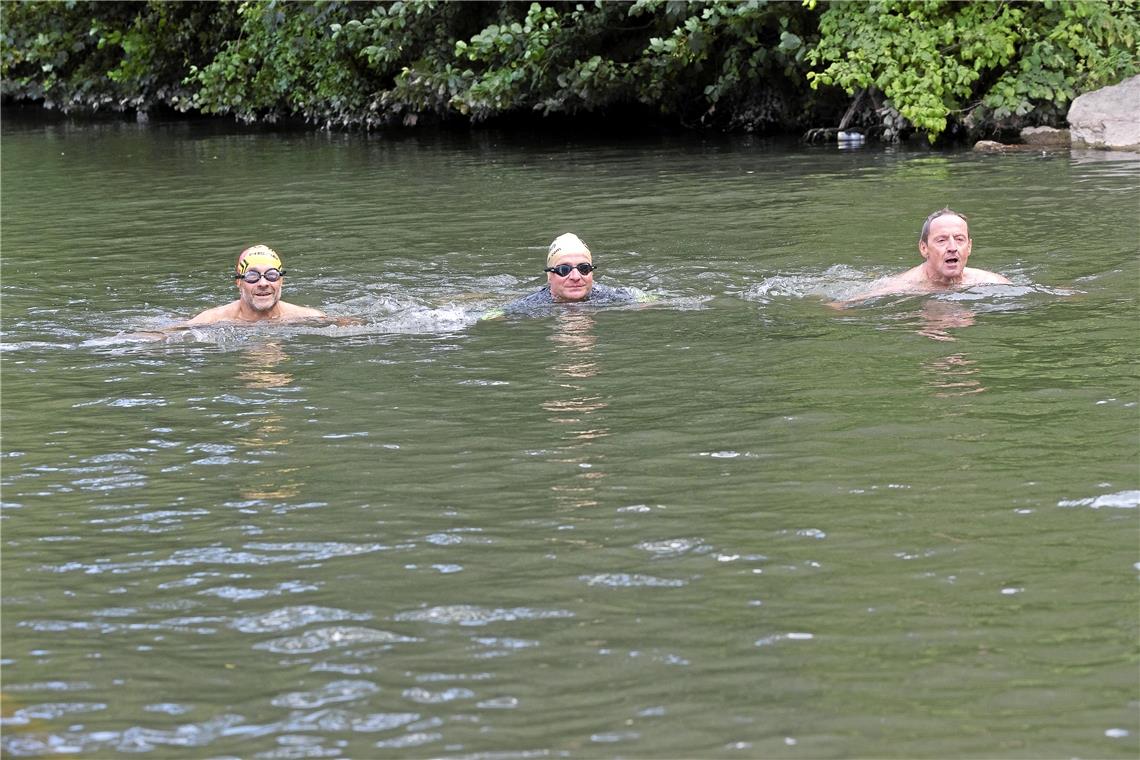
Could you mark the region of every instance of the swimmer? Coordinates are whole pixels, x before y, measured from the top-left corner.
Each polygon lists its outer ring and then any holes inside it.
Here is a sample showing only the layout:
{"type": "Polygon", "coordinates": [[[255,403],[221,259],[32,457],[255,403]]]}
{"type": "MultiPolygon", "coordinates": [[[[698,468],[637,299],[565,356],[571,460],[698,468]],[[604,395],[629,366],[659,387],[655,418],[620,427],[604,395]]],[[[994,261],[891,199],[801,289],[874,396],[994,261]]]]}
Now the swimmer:
{"type": "Polygon", "coordinates": [[[939,292],[955,288],[986,284],[1011,284],[1010,280],[1000,274],[966,266],[972,245],[965,216],[948,208],[944,208],[929,214],[921,230],[918,247],[924,262],[903,273],[888,278],[878,283],[870,290],[847,299],[839,305],[890,294],[939,292]]]}
{"type": "Polygon", "coordinates": [[[579,237],[571,232],[559,236],[550,244],[546,261],[547,284],[538,291],[508,304],[500,309],[493,310],[487,317],[500,316],[504,313],[520,312],[551,304],[585,302],[593,304],[612,304],[633,303],[650,300],[646,294],[634,288],[616,287],[595,283],[594,272],[598,269],[593,263],[591,251],[579,237]]]}
{"type": "Polygon", "coordinates": [[[285,272],[281,258],[274,250],[264,245],[257,245],[244,249],[238,256],[233,277],[239,290],[239,298],[231,303],[205,310],[181,325],[187,327],[225,322],[240,323],[272,321],[282,322],[324,318],[326,314],[316,309],[295,305],[281,300],[285,272]]]}

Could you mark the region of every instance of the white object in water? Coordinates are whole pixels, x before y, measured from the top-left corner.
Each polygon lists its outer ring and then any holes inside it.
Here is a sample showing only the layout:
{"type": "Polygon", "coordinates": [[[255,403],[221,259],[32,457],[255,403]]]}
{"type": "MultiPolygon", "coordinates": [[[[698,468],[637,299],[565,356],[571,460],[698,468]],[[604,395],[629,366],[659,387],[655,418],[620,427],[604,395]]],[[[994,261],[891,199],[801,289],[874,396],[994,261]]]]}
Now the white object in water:
{"type": "Polygon", "coordinates": [[[849,142],[862,143],[865,139],[864,135],[858,132],[848,131],[839,131],[837,134],[837,140],[840,142],[849,142]]]}

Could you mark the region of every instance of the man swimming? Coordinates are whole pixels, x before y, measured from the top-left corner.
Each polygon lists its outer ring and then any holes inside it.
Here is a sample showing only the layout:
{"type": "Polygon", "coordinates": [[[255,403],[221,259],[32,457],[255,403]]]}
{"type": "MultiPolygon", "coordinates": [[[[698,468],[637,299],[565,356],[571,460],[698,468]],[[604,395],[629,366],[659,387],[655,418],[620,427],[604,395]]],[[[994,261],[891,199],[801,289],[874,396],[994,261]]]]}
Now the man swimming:
{"type": "Polygon", "coordinates": [[[239,298],[231,303],[205,310],[183,324],[187,326],[193,326],[227,322],[294,321],[326,317],[324,313],[316,309],[295,305],[281,300],[285,272],[281,258],[274,250],[264,245],[255,245],[242,251],[236,261],[234,278],[239,291],[239,298]]]}
{"type": "Polygon", "coordinates": [[[592,304],[610,304],[633,303],[648,300],[646,294],[634,288],[612,287],[594,282],[594,273],[597,268],[593,263],[591,251],[579,237],[572,233],[565,233],[557,237],[549,246],[546,265],[547,284],[538,291],[508,304],[487,316],[531,310],[538,307],[561,303],[588,302],[592,304]]]}
{"type": "Polygon", "coordinates": [[[920,233],[918,247],[924,262],[903,273],[890,277],[878,283],[870,290],[847,299],[845,302],[859,301],[883,295],[899,293],[926,293],[985,284],[1011,284],[1010,280],[999,274],[966,266],[972,247],[966,216],[944,207],[926,217],[920,233]]]}

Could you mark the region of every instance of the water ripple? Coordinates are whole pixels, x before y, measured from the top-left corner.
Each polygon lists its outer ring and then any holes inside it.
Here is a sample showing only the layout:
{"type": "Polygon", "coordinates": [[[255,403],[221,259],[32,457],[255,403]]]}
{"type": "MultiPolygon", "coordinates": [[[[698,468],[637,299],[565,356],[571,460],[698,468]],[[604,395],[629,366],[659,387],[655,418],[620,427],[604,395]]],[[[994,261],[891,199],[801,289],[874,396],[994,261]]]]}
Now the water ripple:
{"type": "Polygon", "coordinates": [[[312,630],[296,636],[283,637],[256,644],[253,648],[272,652],[293,654],[325,651],[329,649],[362,644],[385,644],[413,642],[420,640],[386,631],[362,627],[344,626],[335,626],[312,630]]]}
{"type": "Polygon", "coordinates": [[[7,693],[45,691],[85,691],[94,688],[92,684],[85,682],[49,681],[45,682],[36,682],[25,684],[4,683],[4,691],[7,693]]]}
{"type": "Polygon", "coordinates": [[[44,565],[39,568],[45,572],[63,573],[80,571],[86,574],[152,572],[159,567],[190,566],[202,564],[247,565],[261,566],[284,563],[300,563],[354,556],[384,550],[388,547],[377,544],[353,544],[334,542],[319,543],[300,542],[281,544],[249,544],[248,549],[263,550],[267,553],[235,550],[225,547],[206,547],[176,551],[166,560],[149,560],[133,562],[112,562],[98,561],[91,563],[74,561],[56,565],[44,565]]]}
{"type": "Polygon", "coordinates": [[[316,590],[320,587],[316,584],[299,581],[287,581],[267,589],[260,589],[242,588],[234,586],[224,586],[212,589],[206,589],[197,593],[204,595],[215,596],[232,601],[240,601],[264,598],[271,596],[277,596],[288,593],[299,593],[316,590]]]}
{"type": "Polygon", "coordinates": [[[415,713],[376,713],[360,716],[338,709],[322,711],[308,715],[292,717],[283,728],[290,731],[319,730],[348,730],[369,733],[387,731],[407,725],[418,720],[421,716],[415,713]]]}
{"type": "Polygon", "coordinates": [[[470,689],[455,687],[438,692],[433,692],[421,687],[413,687],[403,691],[403,696],[411,701],[423,704],[437,704],[449,702],[459,699],[469,699],[474,697],[475,693],[470,689]]]}
{"type": "Polygon", "coordinates": [[[217,633],[216,627],[201,625],[205,623],[220,623],[222,618],[189,617],[191,618],[176,618],[156,623],[115,623],[95,621],[35,620],[20,621],[17,626],[41,633],[54,633],[74,631],[84,631],[95,632],[103,635],[128,631],[168,631],[206,635],[217,633]]]}
{"type": "Polygon", "coordinates": [[[428,733],[424,732],[419,732],[408,734],[388,740],[377,742],[375,746],[382,748],[400,748],[416,747],[438,741],[442,739],[442,735],[437,732],[428,733]]]}
{"type": "Polygon", "coordinates": [[[639,574],[610,573],[590,576],[586,574],[578,578],[591,586],[628,587],[679,587],[687,585],[687,581],[679,579],[669,579],[639,574]]]}
{"type": "Polygon", "coordinates": [[[155,751],[159,746],[196,747],[206,746],[225,733],[226,729],[241,722],[241,717],[234,715],[224,715],[198,724],[185,724],[169,730],[154,729],[135,726],[121,731],[101,731],[88,733],[69,731],[61,734],[31,733],[14,737],[4,736],[3,746],[12,756],[36,756],[48,754],[77,754],[81,752],[92,752],[113,751],[126,753],[155,751]]]}
{"type": "Polygon", "coordinates": [[[1140,490],[1130,490],[1093,497],[1070,500],[1062,500],[1058,502],[1058,507],[1088,507],[1092,509],[1109,508],[1135,509],[1140,507],[1140,490]]]}
{"type": "Polygon", "coordinates": [[[332,682],[319,689],[305,692],[291,692],[271,699],[272,704],[279,707],[300,708],[314,708],[336,703],[353,701],[379,692],[380,688],[370,681],[358,680],[343,680],[332,682]]]}
{"type": "Polygon", "coordinates": [[[508,609],[499,608],[491,609],[468,605],[449,605],[433,607],[428,609],[411,611],[396,614],[393,619],[400,621],[423,622],[441,624],[457,624],[463,626],[480,626],[495,622],[574,617],[574,613],[566,610],[542,610],[523,607],[508,609]]]}
{"type": "Polygon", "coordinates": [[[17,726],[26,725],[35,720],[55,720],[70,714],[101,711],[107,708],[106,703],[59,703],[44,703],[14,710],[10,716],[0,718],[0,726],[17,726]]]}
{"type": "Polygon", "coordinates": [[[680,538],[657,541],[645,541],[637,544],[637,548],[647,551],[656,556],[678,556],[695,551],[707,551],[711,549],[699,539],[680,538]]]}
{"type": "Polygon", "coordinates": [[[344,610],[308,605],[298,605],[274,610],[263,614],[239,617],[233,621],[233,628],[246,633],[272,633],[284,631],[314,623],[323,623],[349,620],[362,621],[370,619],[372,615],[365,613],[352,613],[344,610]]]}

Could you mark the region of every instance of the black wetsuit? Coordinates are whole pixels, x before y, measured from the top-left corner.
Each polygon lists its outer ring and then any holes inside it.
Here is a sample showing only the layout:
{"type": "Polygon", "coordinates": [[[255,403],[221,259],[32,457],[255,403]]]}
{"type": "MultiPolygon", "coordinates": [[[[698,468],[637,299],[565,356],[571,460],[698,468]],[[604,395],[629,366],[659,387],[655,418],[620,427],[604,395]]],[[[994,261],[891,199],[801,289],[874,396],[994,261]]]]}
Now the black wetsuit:
{"type": "MultiPolygon", "coordinates": [[[[582,301],[568,303],[582,303],[595,306],[630,304],[651,300],[649,296],[636,288],[620,287],[612,287],[600,284],[594,284],[587,298],[582,301]]],[[[529,295],[511,302],[501,307],[499,311],[508,314],[516,314],[540,311],[559,302],[555,302],[548,285],[529,295]]]]}

